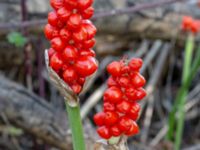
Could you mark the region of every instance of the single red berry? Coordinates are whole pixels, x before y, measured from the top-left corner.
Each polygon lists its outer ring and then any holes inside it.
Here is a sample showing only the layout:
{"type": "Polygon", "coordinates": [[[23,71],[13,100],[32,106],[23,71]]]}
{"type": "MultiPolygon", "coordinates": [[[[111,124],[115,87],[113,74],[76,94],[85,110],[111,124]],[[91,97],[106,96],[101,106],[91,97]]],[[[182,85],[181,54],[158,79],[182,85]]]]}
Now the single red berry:
{"type": "Polygon", "coordinates": [[[117,86],[118,86],[118,84],[112,76],[111,75],[108,79],[107,83],[108,87],[117,86]]]}
{"type": "Polygon", "coordinates": [[[66,68],[68,69],[64,70],[63,74],[63,78],[65,82],[69,84],[69,83],[73,83],[76,79],[77,80],[78,77],[77,74],[73,68],[66,68]]]}
{"type": "Polygon", "coordinates": [[[81,57],[80,57],[76,60],[75,65],[74,64],[76,70],[81,77],[85,77],[93,74],[97,69],[98,65],[94,57],[88,56],[83,56],[81,57]]]}
{"type": "Polygon", "coordinates": [[[76,8],[78,3],[78,0],[65,0],[65,6],[72,8],[76,8]]]}
{"type": "Polygon", "coordinates": [[[111,87],[107,89],[104,94],[104,100],[112,103],[118,103],[121,99],[123,95],[120,89],[116,87],[111,87]]]}
{"type": "Polygon", "coordinates": [[[100,112],[96,114],[95,114],[93,118],[94,121],[96,125],[100,126],[104,125],[105,121],[104,123],[105,113],[104,112],[100,112]]]}
{"type": "Polygon", "coordinates": [[[129,77],[125,76],[120,77],[118,78],[118,82],[121,87],[125,87],[126,88],[130,86],[130,81],[129,77]]]}
{"type": "Polygon", "coordinates": [[[122,66],[121,71],[122,74],[128,74],[130,71],[131,70],[129,66],[122,66]]]}
{"type": "Polygon", "coordinates": [[[80,10],[82,10],[86,9],[92,5],[93,1],[94,0],[79,0],[78,2],[78,6],[80,10]]]}
{"type": "Polygon", "coordinates": [[[140,71],[138,70],[142,67],[143,63],[142,59],[138,58],[135,58],[131,59],[131,60],[128,65],[129,65],[129,66],[132,72],[133,71],[140,71]]]}
{"type": "Polygon", "coordinates": [[[70,86],[71,88],[75,94],[79,94],[81,92],[82,88],[82,86],[77,83],[74,83],[70,86]]]}
{"type": "Polygon", "coordinates": [[[141,75],[137,72],[133,72],[131,75],[131,81],[134,87],[139,88],[139,87],[143,87],[145,85],[146,81],[142,75],[141,75]]]}
{"type": "Polygon", "coordinates": [[[65,42],[68,42],[69,41],[71,37],[71,32],[66,28],[64,28],[60,30],[60,34],[59,34],[61,39],[65,42]]]}
{"type": "Polygon", "coordinates": [[[103,107],[104,112],[109,111],[115,111],[115,105],[111,103],[107,102],[104,102],[103,107]]]}
{"type": "Polygon", "coordinates": [[[90,56],[95,57],[96,54],[95,53],[92,49],[82,49],[80,50],[79,51],[79,55],[82,56],[90,56]]]}
{"type": "Polygon", "coordinates": [[[115,126],[110,127],[110,133],[113,134],[111,135],[116,137],[121,135],[121,132],[118,126],[117,125],[113,125],[115,126]]]}
{"type": "Polygon", "coordinates": [[[109,139],[111,136],[111,134],[108,127],[104,126],[100,126],[102,127],[97,128],[97,132],[99,135],[101,137],[105,139],[109,139]]]}
{"type": "Polygon", "coordinates": [[[137,90],[136,88],[136,92],[135,95],[137,99],[137,100],[141,100],[142,99],[147,95],[146,91],[142,88],[138,88],[137,90]]]}
{"type": "Polygon", "coordinates": [[[133,121],[130,128],[126,133],[125,131],[125,135],[130,136],[131,136],[135,135],[139,133],[139,128],[136,122],[133,121]]]}
{"type": "Polygon", "coordinates": [[[56,10],[62,7],[63,5],[63,0],[50,0],[50,3],[52,7],[56,10]]]}
{"type": "Polygon", "coordinates": [[[81,24],[82,18],[80,14],[71,14],[67,22],[67,27],[73,30],[79,28],[81,24]]]}
{"type": "Polygon", "coordinates": [[[115,111],[108,111],[106,112],[105,113],[104,124],[108,126],[111,126],[115,124],[115,122],[116,124],[119,118],[118,112],[117,114],[115,111]]]}
{"type": "Polygon", "coordinates": [[[86,29],[85,29],[82,25],[79,29],[73,32],[73,36],[72,37],[75,42],[81,42],[87,40],[88,34],[86,29]]]}
{"type": "Polygon", "coordinates": [[[116,106],[118,112],[122,113],[126,113],[130,111],[129,110],[131,106],[131,105],[128,101],[122,100],[124,101],[119,102],[116,106]]]}
{"type": "Polygon", "coordinates": [[[60,29],[61,28],[65,25],[64,24],[58,17],[56,12],[53,11],[49,13],[48,16],[48,23],[55,27],[60,29]]]}
{"type": "Polygon", "coordinates": [[[62,54],[63,58],[67,61],[74,61],[78,56],[78,52],[76,48],[72,46],[69,46],[69,45],[64,48],[66,49],[64,49],[62,54]]]}
{"type": "Polygon", "coordinates": [[[85,81],[86,81],[85,78],[80,77],[77,81],[80,85],[84,85],[85,81]]]}
{"type": "Polygon", "coordinates": [[[111,63],[107,66],[107,69],[108,73],[109,73],[113,76],[120,76],[121,74],[121,63],[116,61],[115,61],[111,63]]]}
{"type": "Polygon", "coordinates": [[[135,102],[133,103],[132,104],[129,110],[128,115],[132,120],[137,120],[139,115],[139,112],[141,108],[139,104],[135,102]]]}
{"type": "Polygon", "coordinates": [[[126,88],[125,91],[125,95],[131,100],[137,100],[136,91],[137,90],[133,87],[128,87],[130,88],[126,88]]]}
{"type": "Polygon", "coordinates": [[[64,22],[67,22],[68,19],[71,14],[71,10],[70,10],[65,7],[61,7],[63,8],[58,9],[57,14],[60,20],[64,22]]]}
{"type": "Polygon", "coordinates": [[[49,60],[56,52],[53,48],[52,49],[51,47],[48,51],[49,60]]]}
{"type": "Polygon", "coordinates": [[[82,43],[83,47],[83,48],[88,49],[94,47],[94,46],[96,42],[96,41],[93,37],[93,39],[85,41],[82,43]]]}
{"type": "Polygon", "coordinates": [[[58,52],[60,52],[65,48],[65,44],[61,39],[60,37],[56,37],[52,39],[51,42],[51,47],[58,52]]]}
{"type": "Polygon", "coordinates": [[[83,28],[85,28],[87,32],[87,34],[88,36],[87,35],[88,39],[92,39],[95,35],[97,31],[96,27],[93,25],[91,21],[87,20],[88,21],[84,21],[82,24],[83,28]]]}
{"type": "Polygon", "coordinates": [[[86,19],[88,19],[92,17],[94,13],[94,8],[92,7],[88,7],[90,8],[84,9],[85,10],[81,12],[83,13],[81,13],[83,18],[86,19]]]}
{"type": "Polygon", "coordinates": [[[54,53],[52,57],[50,59],[50,66],[56,71],[57,71],[62,68],[63,62],[61,57],[58,53],[54,53]]]}
{"type": "Polygon", "coordinates": [[[58,36],[59,31],[54,27],[49,24],[47,24],[44,29],[44,31],[46,38],[50,40],[53,39],[53,38],[58,36]]]}
{"type": "Polygon", "coordinates": [[[126,116],[124,116],[120,118],[119,123],[118,125],[120,130],[124,132],[127,132],[131,127],[133,121],[128,117],[126,116]]]}
{"type": "Polygon", "coordinates": [[[184,16],[182,22],[182,26],[183,30],[190,30],[191,27],[193,22],[193,18],[189,16],[184,16]]]}

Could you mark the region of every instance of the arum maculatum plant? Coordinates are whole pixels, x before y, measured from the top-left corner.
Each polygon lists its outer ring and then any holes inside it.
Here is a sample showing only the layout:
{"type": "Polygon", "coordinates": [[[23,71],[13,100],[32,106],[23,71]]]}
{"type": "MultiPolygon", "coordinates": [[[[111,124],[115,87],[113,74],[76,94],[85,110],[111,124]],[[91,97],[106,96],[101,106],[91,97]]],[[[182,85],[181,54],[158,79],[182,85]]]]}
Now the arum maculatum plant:
{"type": "Polygon", "coordinates": [[[95,41],[94,37],[96,33],[96,28],[89,19],[93,16],[94,10],[92,6],[94,0],[50,0],[50,3],[53,9],[48,15],[48,23],[45,27],[44,30],[46,38],[50,41],[52,47],[45,51],[45,55],[46,63],[50,78],[53,83],[60,91],[65,98],[66,108],[71,128],[73,144],[73,150],[85,150],[86,148],[84,140],[82,125],[80,116],[79,99],[78,95],[83,91],[88,82],[95,73],[97,69],[98,64],[95,58],[95,52],[91,49],[94,45],[95,41]]]}
{"type": "Polygon", "coordinates": [[[169,116],[168,127],[168,132],[166,138],[169,140],[174,141],[175,145],[174,146],[174,150],[179,150],[181,146],[181,144],[183,133],[184,124],[185,116],[185,111],[184,107],[187,99],[186,98],[191,84],[193,79],[198,71],[198,70],[200,66],[200,46],[197,51],[197,52],[194,51],[195,45],[195,36],[199,33],[200,29],[200,20],[195,19],[189,16],[184,16],[182,20],[182,30],[188,34],[185,47],[184,58],[183,71],[182,76],[181,87],[180,87],[177,95],[172,109],[169,116]],[[194,55],[193,57],[193,53],[197,53],[194,55]]]}
{"type": "Polygon", "coordinates": [[[146,95],[146,91],[142,88],[146,82],[143,76],[138,72],[142,66],[143,62],[140,58],[133,58],[128,62],[124,59],[120,61],[115,61],[111,63],[107,66],[107,70],[110,76],[107,82],[108,89],[104,92],[103,101],[103,111],[98,113],[94,117],[94,121],[98,127],[97,132],[99,136],[108,141],[108,144],[111,145],[118,146],[117,150],[118,149],[124,149],[122,150],[129,149],[123,144],[125,144],[127,137],[135,135],[139,133],[139,128],[136,122],[139,116],[140,110],[140,106],[138,102],[143,99],[146,95]]]}

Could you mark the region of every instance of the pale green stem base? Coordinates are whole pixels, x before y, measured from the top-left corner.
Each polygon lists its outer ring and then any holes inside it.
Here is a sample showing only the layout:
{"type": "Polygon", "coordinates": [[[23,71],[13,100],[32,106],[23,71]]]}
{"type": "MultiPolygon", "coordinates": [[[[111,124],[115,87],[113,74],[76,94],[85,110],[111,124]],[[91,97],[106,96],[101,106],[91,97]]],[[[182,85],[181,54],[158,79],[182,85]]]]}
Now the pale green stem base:
{"type": "Polygon", "coordinates": [[[68,115],[69,123],[71,128],[72,136],[73,146],[73,150],[84,150],[86,149],[85,144],[84,136],[83,131],[81,119],[80,114],[80,108],[79,104],[77,107],[71,107],[66,103],[68,102],[65,102],[66,106],[67,113],[68,115]]]}

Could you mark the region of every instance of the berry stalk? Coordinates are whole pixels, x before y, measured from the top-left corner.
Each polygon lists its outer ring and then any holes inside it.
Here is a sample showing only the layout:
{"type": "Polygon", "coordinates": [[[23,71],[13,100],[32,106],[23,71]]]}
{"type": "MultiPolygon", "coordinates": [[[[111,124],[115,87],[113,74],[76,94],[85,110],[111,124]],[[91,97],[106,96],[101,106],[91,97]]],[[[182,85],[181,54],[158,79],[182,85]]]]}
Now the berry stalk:
{"type": "Polygon", "coordinates": [[[81,120],[80,113],[80,107],[79,105],[75,107],[72,107],[66,102],[65,101],[66,109],[68,116],[70,127],[72,131],[73,147],[74,150],[85,150],[85,143],[83,131],[81,120]]]}

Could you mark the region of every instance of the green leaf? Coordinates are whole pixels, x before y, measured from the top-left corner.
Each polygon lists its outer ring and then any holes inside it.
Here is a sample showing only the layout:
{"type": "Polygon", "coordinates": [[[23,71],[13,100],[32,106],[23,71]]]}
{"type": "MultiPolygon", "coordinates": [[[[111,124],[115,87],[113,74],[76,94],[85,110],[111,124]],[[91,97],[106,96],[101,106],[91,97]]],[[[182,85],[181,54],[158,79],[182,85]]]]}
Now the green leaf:
{"type": "Polygon", "coordinates": [[[8,34],[7,37],[9,43],[13,44],[17,47],[23,47],[27,41],[27,38],[22,35],[21,33],[17,32],[12,32],[8,34]]]}

